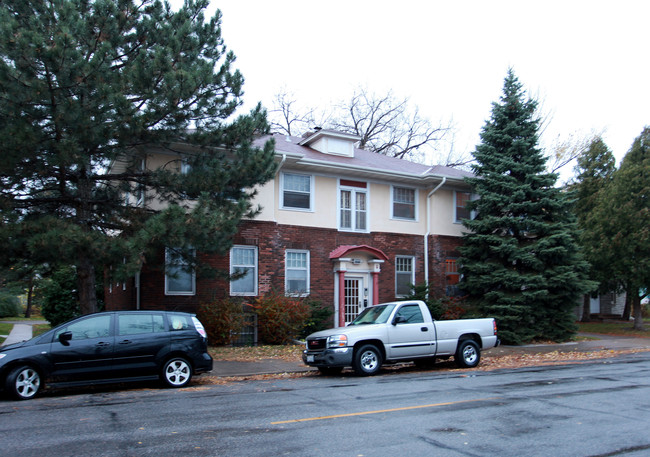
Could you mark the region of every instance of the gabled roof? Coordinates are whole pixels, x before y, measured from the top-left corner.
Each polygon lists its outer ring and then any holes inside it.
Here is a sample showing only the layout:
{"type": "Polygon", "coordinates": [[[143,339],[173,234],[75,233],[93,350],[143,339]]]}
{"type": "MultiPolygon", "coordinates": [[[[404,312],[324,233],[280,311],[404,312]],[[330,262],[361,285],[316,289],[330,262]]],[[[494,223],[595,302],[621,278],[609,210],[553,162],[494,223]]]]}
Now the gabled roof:
{"type": "MultiPolygon", "coordinates": [[[[358,148],[354,148],[354,157],[349,157],[323,153],[305,145],[305,138],[274,134],[276,155],[285,163],[293,169],[302,170],[309,172],[333,173],[342,176],[370,179],[383,179],[398,182],[405,182],[427,184],[431,185],[440,182],[443,178],[458,185],[464,185],[464,178],[474,176],[470,172],[440,165],[430,166],[392,157],[358,148]]],[[[332,131],[320,130],[308,139],[316,135],[328,135],[332,131]]],[[[259,138],[255,143],[262,146],[269,136],[259,138]]]]}

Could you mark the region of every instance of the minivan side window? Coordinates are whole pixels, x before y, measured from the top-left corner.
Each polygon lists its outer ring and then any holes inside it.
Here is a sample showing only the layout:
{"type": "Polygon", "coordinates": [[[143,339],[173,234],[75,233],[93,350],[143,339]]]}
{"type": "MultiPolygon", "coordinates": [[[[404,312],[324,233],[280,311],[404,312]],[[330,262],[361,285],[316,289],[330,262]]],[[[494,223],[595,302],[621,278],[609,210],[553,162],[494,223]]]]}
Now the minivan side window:
{"type": "Polygon", "coordinates": [[[108,337],[110,333],[111,314],[91,317],[77,322],[72,323],[64,328],[59,329],[55,336],[58,340],[59,335],[65,332],[70,332],[72,336],[71,340],[79,340],[95,338],[108,337]]]}
{"type": "Polygon", "coordinates": [[[184,315],[174,314],[169,314],[170,326],[172,331],[185,330],[191,329],[193,324],[189,321],[188,317],[184,315]]]}
{"type": "Polygon", "coordinates": [[[165,332],[165,329],[163,317],[161,314],[120,314],[118,317],[118,335],[129,335],[147,333],[165,332]]]}

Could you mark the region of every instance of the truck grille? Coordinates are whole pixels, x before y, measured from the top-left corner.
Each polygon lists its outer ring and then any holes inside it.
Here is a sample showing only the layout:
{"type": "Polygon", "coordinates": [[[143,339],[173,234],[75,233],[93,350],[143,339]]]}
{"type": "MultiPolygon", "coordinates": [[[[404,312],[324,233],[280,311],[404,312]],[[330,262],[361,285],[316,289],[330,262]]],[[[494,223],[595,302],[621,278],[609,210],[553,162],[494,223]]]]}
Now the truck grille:
{"type": "Polygon", "coordinates": [[[307,342],[307,349],[311,351],[312,350],[321,350],[325,349],[327,342],[327,338],[318,338],[314,339],[308,339],[307,342]]]}

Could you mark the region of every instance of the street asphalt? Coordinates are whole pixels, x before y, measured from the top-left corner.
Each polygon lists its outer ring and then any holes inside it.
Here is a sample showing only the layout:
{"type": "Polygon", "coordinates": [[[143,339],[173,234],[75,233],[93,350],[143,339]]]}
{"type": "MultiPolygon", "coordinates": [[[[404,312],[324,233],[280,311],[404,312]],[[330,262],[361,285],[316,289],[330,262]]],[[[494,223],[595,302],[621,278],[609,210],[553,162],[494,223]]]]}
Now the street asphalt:
{"type": "MultiPolygon", "coordinates": [[[[639,338],[580,333],[590,338],[583,341],[558,344],[535,344],[519,346],[501,346],[484,351],[484,357],[492,357],[516,354],[535,354],[553,352],[585,352],[601,350],[650,350],[650,338],[639,338]]],[[[310,371],[316,369],[304,365],[300,360],[289,362],[273,359],[265,359],[260,361],[250,362],[244,362],[215,360],[211,375],[220,377],[243,376],[310,371]]],[[[43,321],[9,321],[14,327],[3,344],[3,346],[27,340],[32,337],[32,325],[47,322],[43,321]]]]}

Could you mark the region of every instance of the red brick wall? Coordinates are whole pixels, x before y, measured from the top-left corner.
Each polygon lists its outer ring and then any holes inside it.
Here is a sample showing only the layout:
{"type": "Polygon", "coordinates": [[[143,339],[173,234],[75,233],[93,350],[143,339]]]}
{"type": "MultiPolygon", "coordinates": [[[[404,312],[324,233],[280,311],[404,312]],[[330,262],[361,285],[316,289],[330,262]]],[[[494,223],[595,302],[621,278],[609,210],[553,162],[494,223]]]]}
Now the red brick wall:
{"type": "MultiPolygon", "coordinates": [[[[272,288],[284,291],[284,263],[285,249],[309,250],[310,254],[310,296],[328,305],[334,306],[335,276],[333,270],[334,263],[329,259],[329,253],[340,245],[367,245],[380,250],[388,256],[389,260],[382,264],[379,279],[379,302],[395,300],[395,279],[394,260],[397,255],[415,256],[416,262],[416,284],[424,282],[424,237],[419,235],[409,235],[390,233],[351,233],[328,229],[299,226],[278,225],[272,222],[254,221],[244,221],[233,241],[237,245],[252,245],[258,247],[258,286],[260,295],[272,288]]],[[[197,278],[196,284],[197,296],[164,296],[164,273],[161,267],[154,269],[153,265],[162,265],[164,259],[162,251],[159,257],[146,265],[141,274],[141,309],[173,309],[194,311],[200,303],[229,295],[229,282],[216,278],[197,278]]],[[[445,236],[430,236],[429,241],[429,278],[432,294],[445,293],[445,260],[458,257],[457,248],[461,242],[461,238],[445,236]]],[[[107,309],[135,308],[135,291],[131,288],[129,293],[117,294],[106,293],[107,309]]],[[[229,270],[229,259],[225,257],[206,257],[202,259],[212,266],[226,272],[229,270]]]]}

